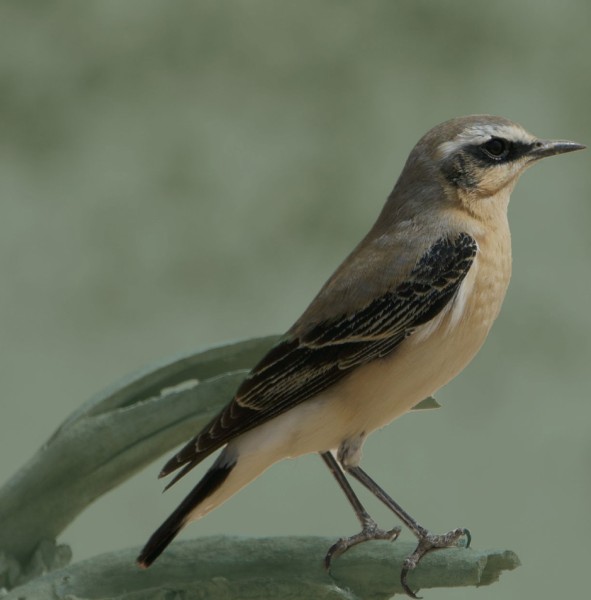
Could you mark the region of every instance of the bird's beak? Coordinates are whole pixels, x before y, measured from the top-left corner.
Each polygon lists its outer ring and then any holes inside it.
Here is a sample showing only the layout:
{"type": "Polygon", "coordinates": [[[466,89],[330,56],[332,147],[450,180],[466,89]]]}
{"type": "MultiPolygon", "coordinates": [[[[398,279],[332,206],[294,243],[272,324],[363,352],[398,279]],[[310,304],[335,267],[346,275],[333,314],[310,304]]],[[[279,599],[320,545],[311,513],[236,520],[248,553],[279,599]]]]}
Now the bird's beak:
{"type": "Polygon", "coordinates": [[[550,156],[585,149],[586,146],[575,142],[564,140],[537,140],[533,145],[529,153],[530,157],[535,160],[550,156]]]}

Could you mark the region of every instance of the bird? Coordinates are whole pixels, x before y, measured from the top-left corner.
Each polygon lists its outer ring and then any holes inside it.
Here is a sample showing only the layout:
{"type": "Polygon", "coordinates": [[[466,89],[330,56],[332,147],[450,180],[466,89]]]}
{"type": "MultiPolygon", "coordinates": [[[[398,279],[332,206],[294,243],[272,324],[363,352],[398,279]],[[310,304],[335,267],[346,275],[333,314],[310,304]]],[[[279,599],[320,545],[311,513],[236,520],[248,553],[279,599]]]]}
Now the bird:
{"type": "Polygon", "coordinates": [[[572,141],[539,139],[514,122],[499,116],[472,115],[448,120],[430,129],[414,146],[397,181],[374,225],[319,291],[301,317],[247,375],[226,407],[163,466],[160,477],[176,473],[166,490],[214,452],[221,450],[211,467],[181,503],[147,541],[136,562],[148,568],[185,525],[208,514],[280,460],[312,453],[319,454],[344,492],[361,525],[359,534],[339,539],[328,551],[323,564],[329,569],[332,560],[356,544],[375,539],[397,539],[401,527],[383,531],[371,517],[352,488],[348,478],[355,479],[382,501],[418,539],[416,549],[404,560],[399,580],[408,596],[417,597],[407,583],[407,576],[430,551],[460,544],[464,535],[469,545],[470,532],[460,527],[443,534],[434,534],[421,525],[359,466],[366,436],[398,418],[453,379],[464,369],[482,346],[501,308],[511,275],[511,241],[507,212],[510,196],[522,172],[542,158],[586,148],[572,141]]]}

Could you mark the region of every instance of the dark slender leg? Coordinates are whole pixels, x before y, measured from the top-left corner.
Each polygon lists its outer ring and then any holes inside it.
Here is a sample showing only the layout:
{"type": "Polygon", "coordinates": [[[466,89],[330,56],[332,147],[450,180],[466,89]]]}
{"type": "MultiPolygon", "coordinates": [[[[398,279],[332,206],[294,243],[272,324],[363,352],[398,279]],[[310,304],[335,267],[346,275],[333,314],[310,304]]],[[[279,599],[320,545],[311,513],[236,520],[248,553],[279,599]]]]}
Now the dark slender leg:
{"type": "Polygon", "coordinates": [[[391,530],[387,531],[380,529],[375,522],[367,512],[355,493],[351,487],[337,461],[330,452],[325,452],[320,455],[339,484],[353,508],[358,519],[362,527],[362,531],[356,535],[346,538],[340,538],[328,551],[324,561],[326,569],[330,569],[331,560],[341,555],[353,546],[366,541],[379,539],[384,540],[395,540],[401,532],[400,528],[396,527],[391,530]]]}
{"type": "Polygon", "coordinates": [[[346,471],[354,477],[399,517],[402,522],[410,529],[419,540],[416,549],[404,560],[401,576],[401,583],[406,593],[413,598],[418,598],[408,586],[406,579],[409,571],[413,570],[424,556],[432,550],[456,546],[459,538],[466,535],[468,547],[471,538],[469,530],[461,528],[455,529],[445,534],[439,535],[432,534],[413,518],[395,501],[366,473],[357,465],[356,467],[345,467],[346,471]]]}

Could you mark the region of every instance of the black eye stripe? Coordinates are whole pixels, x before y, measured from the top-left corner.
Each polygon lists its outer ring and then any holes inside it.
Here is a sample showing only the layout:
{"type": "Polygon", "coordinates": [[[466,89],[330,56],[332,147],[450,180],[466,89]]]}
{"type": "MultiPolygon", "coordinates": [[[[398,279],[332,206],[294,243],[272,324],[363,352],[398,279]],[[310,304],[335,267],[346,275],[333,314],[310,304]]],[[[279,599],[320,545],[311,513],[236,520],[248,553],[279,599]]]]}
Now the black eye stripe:
{"type": "Polygon", "coordinates": [[[478,163],[485,165],[492,165],[510,162],[519,159],[531,151],[533,144],[520,141],[510,141],[502,138],[494,137],[483,143],[475,144],[468,144],[462,147],[460,152],[472,158],[478,163]],[[503,150],[499,155],[495,155],[494,151],[499,148],[503,145],[503,150]],[[495,142],[499,140],[499,145],[495,142]],[[485,145],[489,145],[488,149],[485,145]]]}

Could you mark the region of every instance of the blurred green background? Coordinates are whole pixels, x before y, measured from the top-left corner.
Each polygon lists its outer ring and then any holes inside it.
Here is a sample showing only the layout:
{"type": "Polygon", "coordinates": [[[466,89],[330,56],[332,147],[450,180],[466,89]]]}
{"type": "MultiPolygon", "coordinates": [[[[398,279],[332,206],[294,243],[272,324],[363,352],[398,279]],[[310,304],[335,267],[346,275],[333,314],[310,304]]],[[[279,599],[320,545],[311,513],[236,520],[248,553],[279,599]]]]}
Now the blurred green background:
{"type": "MultiPolygon", "coordinates": [[[[168,355],[233,339],[284,331],[296,319],[326,278],[372,224],[415,141],[434,124],[457,115],[485,112],[510,117],[538,135],[591,143],[591,4],[584,0],[563,3],[544,1],[271,1],[97,0],[85,2],[4,1],[0,6],[0,333],[1,339],[0,482],[15,472],[83,400],[123,375],[168,355]]],[[[438,394],[443,410],[408,416],[372,436],[366,446],[364,467],[424,524],[438,532],[465,525],[473,531],[475,547],[504,547],[518,551],[524,566],[490,588],[428,592],[429,598],[546,599],[586,593],[591,531],[590,358],[591,173],[588,152],[548,160],[528,172],[515,190],[510,211],[514,241],[514,276],[503,311],[484,349],[464,374],[438,394]]],[[[356,532],[357,522],[321,461],[311,456],[277,465],[224,506],[182,534],[187,537],[216,533],[263,535],[318,533],[337,536],[356,532]]],[[[161,460],[89,508],[63,535],[78,559],[112,549],[141,544],[195,482],[199,473],[162,496],[156,477],[161,460]]],[[[386,511],[362,494],[384,527],[394,523],[386,511]]]]}

